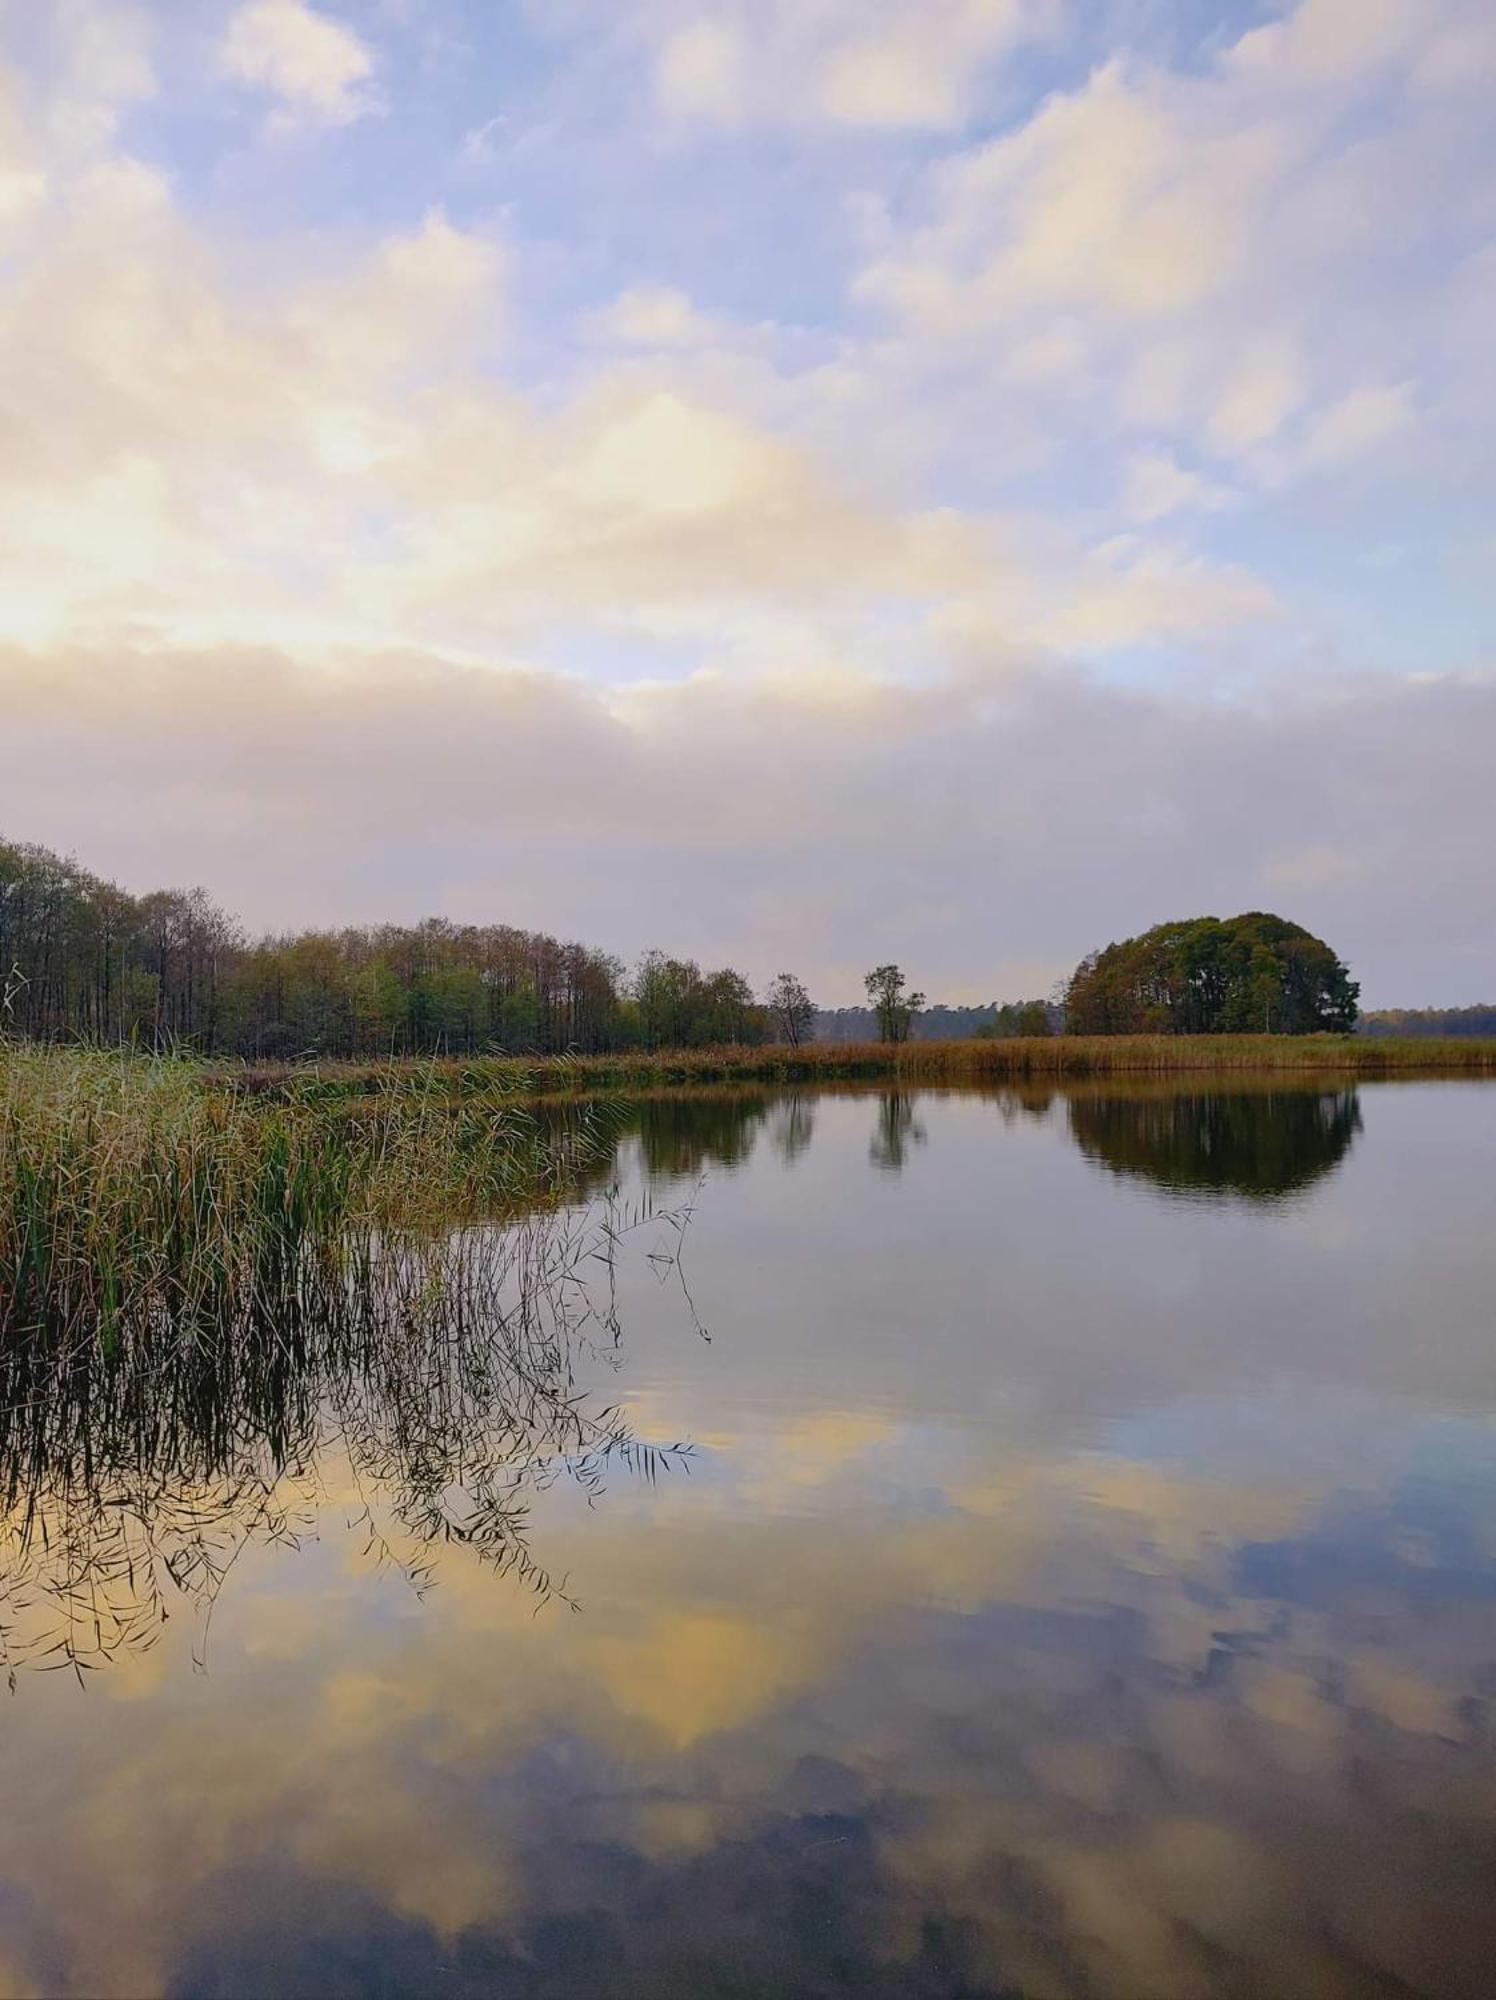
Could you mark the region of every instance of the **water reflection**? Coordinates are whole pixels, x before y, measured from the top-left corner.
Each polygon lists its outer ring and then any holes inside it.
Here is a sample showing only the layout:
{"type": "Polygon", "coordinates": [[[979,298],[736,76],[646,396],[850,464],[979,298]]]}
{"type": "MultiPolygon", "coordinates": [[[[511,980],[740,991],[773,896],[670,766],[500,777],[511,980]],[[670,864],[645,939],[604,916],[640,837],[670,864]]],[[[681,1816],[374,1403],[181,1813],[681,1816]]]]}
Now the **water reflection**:
{"type": "MultiPolygon", "coordinates": [[[[1085,1157],[1121,1176],[1140,1179],[1179,1197],[1273,1202],[1298,1195],[1328,1176],[1345,1158],[1362,1123],[1356,1086],[1308,1087],[1270,1083],[1219,1091],[1146,1082],[1132,1085],[1015,1086],[959,1092],[963,1100],[988,1104],[1004,1124],[1046,1122],[1061,1106],[1069,1134],[1085,1157]]],[[[650,1179],[668,1183],[746,1165],[765,1131],[785,1166],[807,1153],[814,1139],[817,1102],[856,1101],[871,1120],[868,1157],[879,1170],[897,1175],[929,1138],[919,1104],[940,1094],[868,1089],[785,1092],[742,1088],[660,1096],[609,1109],[614,1149],[591,1173],[595,1188],[615,1180],[631,1145],[650,1179]]],[[[576,1115],[564,1107],[551,1110],[552,1119],[576,1115]]]]}
{"type": "Polygon", "coordinates": [[[928,1132],[916,1115],[914,1098],[906,1093],[892,1091],[880,1096],[877,1105],[877,1120],[870,1148],[870,1156],[874,1165],[886,1172],[901,1172],[911,1152],[927,1142],[928,1132]]]}
{"type": "Polygon", "coordinates": [[[790,1167],[809,1149],[814,1133],[815,1113],[813,1096],[807,1091],[786,1092],[777,1102],[772,1130],[775,1148],[785,1167],[790,1167]]]}
{"type": "MultiPolygon", "coordinates": [[[[1476,1086],[1258,1095],[1280,1144],[1233,1110],[1163,1116],[1155,1092],[1122,1096],[1131,1116],[1095,1116],[1102,1094],[723,1097],[638,1109],[622,1120],[619,1213],[720,1168],[690,1239],[691,1287],[712,1323],[709,1346],[675,1287],[661,1291],[648,1256],[618,1259],[569,1366],[540,1369],[542,1422],[517,1439],[485,1427],[517,1392],[478,1342],[204,1361],[205,1380],[89,1388],[94,1422],[13,1414],[3,1461],[22,1512],[37,1467],[129,1504],[132,1468],[160,1502],[187,1501],[228,1464],[224,1436],[317,1476],[282,1490],[293,1561],[264,1536],[244,1544],[215,1618],[211,1675],[197,1678],[171,1628],[150,1654],[118,1653],[88,1700],[62,1677],[24,1678],[0,1739],[0,1993],[875,1996],[875,2000],[1198,2000],[1199,1996],[1475,1996],[1488,1991],[1496,1909],[1496,1257],[1482,1222],[1496,1169],[1496,1095],[1476,1086]],[[420,1497],[406,1524],[419,1542],[434,1506],[461,1530],[472,1474],[542,1471],[526,1491],[537,1549],[581,1609],[496,1580],[481,1546],[437,1524],[442,1587],[416,1607],[399,1576],[355,1560],[360,1481],[420,1497]],[[628,1412],[629,1437],[698,1443],[689,1479],[614,1482],[604,1505],[563,1477],[545,1416],[590,1387],[628,1412]]],[[[32,1408],[37,1384],[13,1375],[6,1400],[32,1408]]]]}
{"type": "MultiPolygon", "coordinates": [[[[432,1548],[464,1543],[542,1596],[556,1586],[526,1541],[532,1496],[562,1469],[590,1485],[610,1458],[633,1462],[639,1449],[611,1407],[590,1408],[576,1392],[575,1349],[590,1326],[617,1342],[611,1252],[619,1237],[614,1210],[582,1248],[592,1217],[508,1232],[459,1231],[438,1282],[423,1270],[393,1299],[365,1290],[354,1316],[286,1312],[270,1337],[201,1341],[174,1352],[171,1368],[137,1348],[107,1359],[90,1349],[59,1360],[44,1343],[14,1342],[0,1356],[0,1673],[30,1664],[90,1671],[117,1651],[155,1644],[173,1591],[204,1613],[247,1542],[294,1542],[324,1497],[322,1466],[334,1459],[355,1493],[348,1514],[367,1544],[422,1586],[432,1548]],[[607,1300],[601,1314],[577,1267],[597,1261],[608,1269],[607,1300]]],[[[1321,1181],[1343,1158],[1361,1124],[1356,1091],[1243,1090],[1227,1094],[1147,1090],[1067,1095],[1067,1129],[1087,1158],[1170,1191],[1272,1201],[1321,1181]]],[[[780,1165],[791,1168],[812,1146],[817,1100],[810,1094],[738,1090],[663,1096],[609,1111],[610,1146],[575,1149],[580,1200],[628,1175],[630,1149],[646,1183],[674,1183],[745,1166],[766,1130],[780,1165]]],[[[873,1121],[868,1157],[882,1172],[898,1174],[929,1135],[913,1094],[888,1091],[842,1095],[873,1121]]],[[[965,1097],[996,1108],[1004,1123],[1049,1121],[1057,1094],[1028,1088],[965,1097]]],[[[669,1243],[684,1211],[659,1213],[652,1267],[681,1275],[669,1243]]],[[[559,1127],[583,1114],[562,1105],[548,1114],[559,1127]]]]}
{"type": "Polygon", "coordinates": [[[693,1181],[711,1169],[735,1169],[750,1160],[762,1132],[771,1128],[776,1149],[787,1163],[809,1147],[814,1127],[813,1100],[805,1093],[778,1094],[758,1086],[659,1093],[632,1100],[589,1102],[557,1101],[540,1106],[538,1117],[556,1139],[574,1128],[585,1129],[588,1147],[579,1151],[579,1192],[597,1192],[615,1182],[634,1156],[650,1182],[693,1181]]]}
{"type": "Polygon", "coordinates": [[[1083,1153],[1120,1175],[1142,1178],[1180,1195],[1209,1197],[1234,1194],[1256,1201],[1275,1201],[1308,1188],[1334,1170],[1344,1158],[1362,1124],[1356,1088],[1349,1086],[1331,1090],[1266,1089],[1218,1092],[1167,1090],[1151,1094],[1072,1094],[1067,1101],[1069,1129],[1083,1153]]]}

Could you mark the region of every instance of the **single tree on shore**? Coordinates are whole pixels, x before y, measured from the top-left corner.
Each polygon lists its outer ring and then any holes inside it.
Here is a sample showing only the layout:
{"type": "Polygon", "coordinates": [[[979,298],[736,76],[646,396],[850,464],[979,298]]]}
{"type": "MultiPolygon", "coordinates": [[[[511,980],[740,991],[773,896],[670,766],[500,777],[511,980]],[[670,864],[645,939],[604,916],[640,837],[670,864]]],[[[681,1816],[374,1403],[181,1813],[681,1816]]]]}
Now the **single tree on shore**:
{"type": "Polygon", "coordinates": [[[865,977],[865,988],[877,1019],[880,1039],[889,1043],[902,1043],[909,1038],[914,1017],[925,1004],[924,993],[906,991],[906,979],[899,965],[890,963],[874,968],[865,977]]]}
{"type": "Polygon", "coordinates": [[[764,1004],[769,1013],[773,1026],[785,1043],[797,1047],[814,1038],[816,1008],[804,984],[790,972],[780,972],[770,983],[765,993],[764,1004]]]}

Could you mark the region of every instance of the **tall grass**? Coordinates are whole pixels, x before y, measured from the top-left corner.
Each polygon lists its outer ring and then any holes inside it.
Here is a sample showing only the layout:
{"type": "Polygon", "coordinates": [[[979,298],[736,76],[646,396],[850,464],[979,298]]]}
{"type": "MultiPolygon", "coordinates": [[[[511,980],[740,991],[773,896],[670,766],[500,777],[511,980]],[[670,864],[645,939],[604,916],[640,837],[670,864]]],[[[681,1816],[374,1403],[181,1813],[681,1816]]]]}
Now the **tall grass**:
{"type": "Polygon", "coordinates": [[[50,1048],[0,1050],[0,1336],[41,1333],[52,1339],[92,1338],[106,1349],[170,1329],[210,1337],[273,1321],[339,1276],[367,1281],[372,1262],[438,1239],[455,1223],[516,1212],[562,1192],[593,1147],[586,1126],[545,1129],[510,1094],[476,1093],[456,1101],[410,1074],[402,1091],[362,1103],[330,1104],[290,1090],[273,1100],[234,1089],[205,1088],[202,1068],[191,1061],[50,1048]]]}
{"type": "Polygon", "coordinates": [[[402,1093],[411,1088],[483,1099],[497,1094],[507,1099],[737,1082],[824,1082],[884,1079],[938,1083],[1214,1073],[1312,1072],[1325,1075],[1496,1074],[1496,1039],[1245,1035],[1239,1036],[1131,1036],[913,1041],[898,1045],[815,1043],[802,1046],[734,1047],[559,1057],[494,1056],[409,1063],[326,1062],[309,1065],[250,1065],[213,1071],[224,1088],[298,1102],[402,1093]]]}

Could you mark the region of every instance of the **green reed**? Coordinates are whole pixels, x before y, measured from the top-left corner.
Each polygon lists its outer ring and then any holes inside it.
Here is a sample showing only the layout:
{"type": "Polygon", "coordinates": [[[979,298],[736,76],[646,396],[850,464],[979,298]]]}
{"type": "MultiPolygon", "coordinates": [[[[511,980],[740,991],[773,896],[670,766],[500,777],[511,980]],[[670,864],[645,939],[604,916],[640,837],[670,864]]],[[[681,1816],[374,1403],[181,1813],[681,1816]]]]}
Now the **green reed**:
{"type": "Polygon", "coordinates": [[[509,1091],[491,1088],[461,1098],[407,1073],[400,1089],[355,1102],[326,1102],[292,1087],[273,1099],[209,1083],[201,1066],[189,1060],[68,1049],[0,1047],[0,1340],[28,1334],[111,1346],[134,1340],[266,1324],[307,1293],[395,1253],[408,1260],[456,1223],[517,1213],[563,1194],[597,1146],[585,1125],[545,1131],[509,1091]]]}

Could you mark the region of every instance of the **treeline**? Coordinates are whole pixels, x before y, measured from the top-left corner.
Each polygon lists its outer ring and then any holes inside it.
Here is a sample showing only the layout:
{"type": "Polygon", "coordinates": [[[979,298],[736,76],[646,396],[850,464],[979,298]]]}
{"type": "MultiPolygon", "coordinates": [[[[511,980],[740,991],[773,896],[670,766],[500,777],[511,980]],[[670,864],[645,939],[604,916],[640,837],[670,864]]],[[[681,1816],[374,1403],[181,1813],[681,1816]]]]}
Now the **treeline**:
{"type": "Polygon", "coordinates": [[[1360,1032],[1372,1037],[1446,1037],[1451,1036],[1496,1037],[1496,1005],[1448,1009],[1383,1009],[1362,1013],[1359,1024],[1360,1032]]]}
{"type": "MultiPolygon", "coordinates": [[[[169,1046],[251,1058],[593,1054],[769,1044],[963,1041],[1068,1035],[1295,1034],[1355,1027],[1358,989],[1331,948],[1299,926],[1264,912],[1167,924],[1094,954],[1079,965],[1062,1003],[1043,1001],[929,1007],[894,963],[867,973],[868,1006],[818,1010],[797,978],[782,971],[759,998],[741,973],[649,951],[635,967],[579,943],[505,925],[458,925],[444,919],[252,938],[199,888],[133,895],[46,848],[0,841],[0,1032],[40,1039],[169,1046]]],[[[1369,1035],[1496,1035],[1496,1008],[1377,1013],[1362,1024],[1369,1035]]]]}
{"type": "MultiPolygon", "coordinates": [[[[975,1037],[1002,1038],[1063,1033],[1064,1008],[1047,1000],[1007,1003],[992,1002],[964,1007],[926,1006],[912,1017],[911,1040],[961,1040],[975,1037]]],[[[834,1043],[863,1043],[880,1039],[877,1011],[866,1006],[815,1010],[816,1040],[834,1043]]]]}
{"type": "Polygon", "coordinates": [[[252,939],[202,891],[164,890],[136,897],[41,846],[0,843],[0,1030],[40,1039],[184,1046],[208,1052],[254,1056],[586,1052],[761,1042],[778,1034],[781,1023],[741,975],[650,952],[631,973],[608,954],[515,927],[458,925],[442,920],[252,939]]]}

